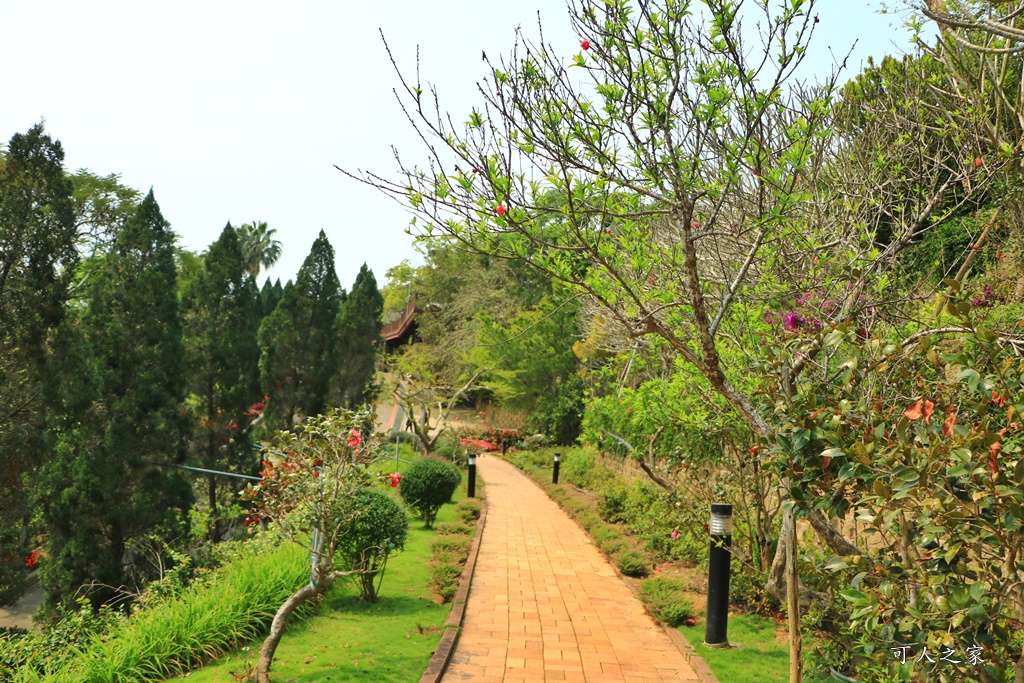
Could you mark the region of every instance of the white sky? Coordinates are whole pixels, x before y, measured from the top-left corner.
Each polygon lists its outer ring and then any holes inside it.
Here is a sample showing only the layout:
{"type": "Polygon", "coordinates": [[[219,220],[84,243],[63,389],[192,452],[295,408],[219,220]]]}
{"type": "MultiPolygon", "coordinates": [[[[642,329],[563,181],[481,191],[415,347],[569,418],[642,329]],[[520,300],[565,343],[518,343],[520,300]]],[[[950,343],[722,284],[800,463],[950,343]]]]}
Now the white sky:
{"type": "MultiPolygon", "coordinates": [[[[475,83],[486,74],[480,51],[496,58],[510,50],[516,25],[535,36],[537,11],[541,13],[547,41],[564,47],[565,59],[577,52],[579,39],[570,33],[564,0],[473,1],[469,0],[396,0],[380,4],[319,0],[179,0],[173,3],[125,0],[0,0],[0,62],[3,74],[0,102],[0,142],[44,119],[49,133],[64,144],[67,169],[87,168],[98,174],[119,173],[123,182],[144,192],[152,186],[163,213],[188,249],[203,251],[226,224],[265,220],[283,243],[282,259],[269,275],[285,280],[294,276],[321,227],[335,247],[339,277],[347,290],[365,260],[383,286],[385,271],[405,258],[417,260],[407,228],[409,216],[401,205],[335,171],[332,165],[395,174],[391,145],[397,146],[407,164],[426,158],[390,92],[398,84],[377,31],[383,29],[401,66],[411,72],[419,44],[423,79],[438,84],[442,103],[461,122],[476,101],[475,83]]],[[[865,0],[819,0],[817,11],[821,18],[810,59],[825,74],[833,63],[827,47],[842,55],[857,41],[850,77],[867,56],[899,52],[907,39],[893,17],[879,16],[865,0]]]]}

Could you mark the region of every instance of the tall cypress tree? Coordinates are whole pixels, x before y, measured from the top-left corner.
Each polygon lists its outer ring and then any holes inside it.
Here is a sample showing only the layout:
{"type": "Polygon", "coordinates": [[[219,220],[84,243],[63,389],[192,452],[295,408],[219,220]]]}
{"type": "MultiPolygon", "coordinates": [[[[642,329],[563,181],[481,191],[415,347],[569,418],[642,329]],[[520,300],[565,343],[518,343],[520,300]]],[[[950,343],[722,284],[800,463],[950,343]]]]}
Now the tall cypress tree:
{"type": "MultiPolygon", "coordinates": [[[[236,231],[229,223],[206,254],[195,277],[187,283],[183,297],[186,355],[189,372],[190,402],[198,422],[190,447],[191,453],[198,456],[204,468],[253,474],[258,462],[249,438],[250,407],[259,400],[259,351],[256,337],[260,320],[260,297],[254,281],[247,269],[236,231]]],[[[210,538],[216,542],[220,536],[217,477],[210,474],[207,478],[208,507],[211,515],[210,538]]]]}
{"type": "Polygon", "coordinates": [[[168,467],[185,459],[185,360],[173,254],[173,236],[151,192],[117,234],[109,253],[93,262],[82,312],[67,324],[58,339],[63,366],[59,389],[65,409],[50,424],[55,453],[40,475],[37,502],[50,534],[49,557],[40,576],[50,602],[69,602],[80,586],[92,579],[99,588],[90,593],[95,603],[107,600],[122,586],[136,587],[150,574],[145,554],[131,544],[148,536],[159,543],[182,533],[192,492],[183,477],[168,467]]]}
{"type": "Polygon", "coordinates": [[[338,369],[338,348],[336,333],[338,312],[345,297],[335,270],[333,249],[322,230],[297,275],[295,283],[288,283],[275,310],[263,320],[259,333],[261,377],[265,393],[271,396],[268,408],[272,420],[290,430],[299,415],[310,416],[323,412],[332,380],[338,369]]]}
{"type": "Polygon", "coordinates": [[[376,356],[379,346],[383,300],[372,271],[363,263],[349,295],[340,309],[338,321],[339,357],[339,371],[335,379],[335,395],[340,403],[354,407],[373,399],[373,379],[376,368],[376,356]]]}
{"type": "Polygon", "coordinates": [[[26,547],[30,510],[23,480],[41,461],[44,445],[40,437],[47,400],[49,356],[48,335],[63,316],[69,283],[77,265],[76,234],[71,182],[65,177],[63,166],[64,153],[59,141],[51,140],[41,124],[11,138],[7,154],[0,153],[0,502],[0,555],[9,560],[0,564],[0,605],[15,601],[24,587],[25,566],[21,556],[30,549],[26,547]]]}
{"type": "Polygon", "coordinates": [[[283,286],[278,278],[273,284],[268,277],[260,293],[261,311],[261,318],[265,317],[272,313],[283,296],[283,286]]]}

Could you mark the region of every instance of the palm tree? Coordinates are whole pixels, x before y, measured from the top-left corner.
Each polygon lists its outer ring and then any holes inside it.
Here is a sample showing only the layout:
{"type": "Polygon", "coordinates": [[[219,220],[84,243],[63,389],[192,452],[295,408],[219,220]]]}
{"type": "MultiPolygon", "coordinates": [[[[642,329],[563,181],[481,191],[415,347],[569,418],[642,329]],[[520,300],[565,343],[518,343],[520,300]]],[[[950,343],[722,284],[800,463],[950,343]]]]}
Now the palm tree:
{"type": "Polygon", "coordinates": [[[244,224],[237,230],[247,270],[256,278],[262,268],[269,268],[277,262],[281,254],[281,242],[272,238],[276,233],[276,229],[269,229],[266,222],[255,221],[251,223],[244,224]]]}

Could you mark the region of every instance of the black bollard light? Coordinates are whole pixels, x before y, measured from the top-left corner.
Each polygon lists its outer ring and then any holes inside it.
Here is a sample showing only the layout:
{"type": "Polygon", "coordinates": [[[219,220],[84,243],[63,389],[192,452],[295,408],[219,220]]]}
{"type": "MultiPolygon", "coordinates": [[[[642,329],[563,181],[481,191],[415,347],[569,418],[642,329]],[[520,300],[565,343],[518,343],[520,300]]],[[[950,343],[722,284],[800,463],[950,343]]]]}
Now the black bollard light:
{"type": "Polygon", "coordinates": [[[711,538],[709,564],[709,576],[707,602],[705,644],[712,647],[729,647],[727,635],[729,587],[730,575],[732,520],[732,504],[712,504],[709,528],[711,538]]]}
{"type": "Polygon", "coordinates": [[[476,456],[472,453],[468,453],[468,474],[467,495],[470,499],[475,497],[476,479],[476,456]]]}
{"type": "Polygon", "coordinates": [[[553,476],[552,480],[553,484],[558,484],[559,477],[560,461],[560,453],[555,452],[554,456],[553,471],[553,476]]]}

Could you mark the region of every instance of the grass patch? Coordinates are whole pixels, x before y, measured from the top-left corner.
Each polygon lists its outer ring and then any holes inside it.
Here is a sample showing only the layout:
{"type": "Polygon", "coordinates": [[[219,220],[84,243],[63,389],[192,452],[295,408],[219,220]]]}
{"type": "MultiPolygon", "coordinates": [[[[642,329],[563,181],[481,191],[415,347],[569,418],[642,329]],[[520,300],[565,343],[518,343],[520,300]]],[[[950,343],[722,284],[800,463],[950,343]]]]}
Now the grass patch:
{"type": "MultiPolygon", "coordinates": [[[[702,619],[693,627],[682,626],[678,629],[707,663],[718,680],[731,683],[789,683],[789,646],[785,639],[778,634],[776,622],[757,615],[730,615],[728,626],[729,642],[741,646],[727,649],[710,648],[703,646],[705,627],[702,619]]],[[[804,679],[805,683],[826,683],[830,678],[812,677],[805,672],[804,679]]]]}
{"type": "MultiPolygon", "coordinates": [[[[432,598],[430,583],[431,546],[443,537],[417,523],[411,523],[404,551],[389,558],[379,603],[369,604],[360,601],[358,587],[351,582],[339,583],[330,590],[316,613],[301,622],[290,623],[278,650],[272,674],[276,681],[330,682],[380,681],[390,683],[404,683],[417,680],[426,668],[440,638],[450,605],[438,606],[432,598]]],[[[189,683],[230,683],[256,663],[259,642],[255,642],[188,674],[189,683]]],[[[454,505],[444,505],[438,513],[438,521],[451,524],[458,519],[454,505]]],[[[458,500],[465,496],[464,481],[454,497],[458,500]]]]}

